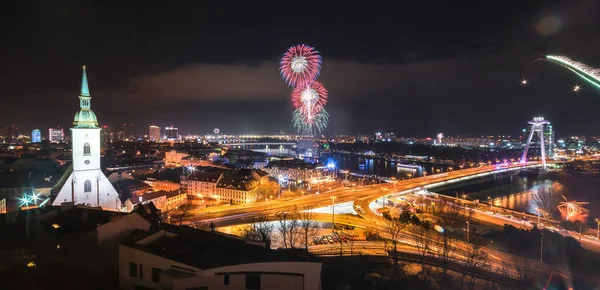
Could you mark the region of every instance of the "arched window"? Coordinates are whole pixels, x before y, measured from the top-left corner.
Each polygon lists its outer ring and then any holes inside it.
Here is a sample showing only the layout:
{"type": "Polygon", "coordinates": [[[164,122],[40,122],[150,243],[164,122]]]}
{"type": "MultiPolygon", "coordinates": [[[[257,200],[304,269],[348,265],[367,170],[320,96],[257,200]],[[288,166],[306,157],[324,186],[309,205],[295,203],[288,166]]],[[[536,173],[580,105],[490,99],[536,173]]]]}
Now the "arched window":
{"type": "Polygon", "coordinates": [[[83,147],[84,155],[90,155],[90,147],[89,143],[85,142],[83,147]]]}
{"type": "Polygon", "coordinates": [[[84,183],[84,192],[91,192],[92,190],[92,185],[90,180],[86,180],[84,183]]]}

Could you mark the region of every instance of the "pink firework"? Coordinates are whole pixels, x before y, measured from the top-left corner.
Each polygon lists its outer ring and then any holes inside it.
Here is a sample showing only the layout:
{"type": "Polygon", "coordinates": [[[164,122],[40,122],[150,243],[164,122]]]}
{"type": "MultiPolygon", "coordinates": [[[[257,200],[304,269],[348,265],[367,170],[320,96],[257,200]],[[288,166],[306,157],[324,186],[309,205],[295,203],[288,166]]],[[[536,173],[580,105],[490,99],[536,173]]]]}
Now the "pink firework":
{"type": "Polygon", "coordinates": [[[294,89],[292,93],[292,103],[296,109],[300,111],[300,113],[306,117],[310,120],[315,115],[323,109],[327,102],[328,93],[324,86],[319,82],[314,81],[304,85],[299,86],[294,89]]]}
{"type": "Polygon", "coordinates": [[[290,47],[283,56],[280,63],[280,73],[285,82],[291,87],[296,87],[314,81],[319,75],[321,67],[321,58],[317,51],[312,47],[303,44],[290,47]]]}

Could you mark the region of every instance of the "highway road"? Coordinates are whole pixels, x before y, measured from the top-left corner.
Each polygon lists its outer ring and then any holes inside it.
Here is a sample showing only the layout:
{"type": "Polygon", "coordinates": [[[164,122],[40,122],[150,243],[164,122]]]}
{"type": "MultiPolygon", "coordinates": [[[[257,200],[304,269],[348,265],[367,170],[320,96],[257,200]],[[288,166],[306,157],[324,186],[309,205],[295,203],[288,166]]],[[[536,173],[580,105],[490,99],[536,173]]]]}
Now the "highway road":
{"type": "MultiPolygon", "coordinates": [[[[188,212],[189,216],[184,219],[187,223],[215,223],[230,220],[245,220],[262,215],[285,211],[298,210],[328,206],[333,203],[337,204],[364,198],[370,201],[395,192],[404,192],[417,189],[434,184],[444,182],[450,182],[457,179],[471,177],[481,174],[504,171],[511,169],[523,168],[525,166],[517,163],[505,166],[485,166],[460,170],[410,179],[396,181],[392,183],[385,183],[353,188],[337,188],[320,194],[308,195],[297,199],[280,201],[275,199],[265,202],[237,205],[211,207],[199,210],[195,210],[188,212]]],[[[528,163],[529,166],[537,165],[537,163],[528,163]]]]}

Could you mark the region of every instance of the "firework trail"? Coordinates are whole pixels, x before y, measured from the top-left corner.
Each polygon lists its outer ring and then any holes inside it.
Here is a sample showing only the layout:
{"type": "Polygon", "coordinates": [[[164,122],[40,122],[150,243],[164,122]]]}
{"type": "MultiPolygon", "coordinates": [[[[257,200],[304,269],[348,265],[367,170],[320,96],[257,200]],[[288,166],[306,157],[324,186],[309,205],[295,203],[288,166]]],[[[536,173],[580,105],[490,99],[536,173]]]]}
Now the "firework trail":
{"type": "Polygon", "coordinates": [[[303,44],[290,47],[284,54],[280,62],[280,74],[288,86],[293,87],[301,86],[316,80],[320,73],[321,65],[322,60],[318,52],[312,47],[303,44]]]}
{"type": "MultiPolygon", "coordinates": [[[[600,89],[600,69],[592,67],[584,63],[573,60],[565,56],[553,55],[547,55],[545,59],[550,62],[560,65],[570,70],[585,80],[600,89]]],[[[576,91],[580,90],[577,87],[576,91]]]]}

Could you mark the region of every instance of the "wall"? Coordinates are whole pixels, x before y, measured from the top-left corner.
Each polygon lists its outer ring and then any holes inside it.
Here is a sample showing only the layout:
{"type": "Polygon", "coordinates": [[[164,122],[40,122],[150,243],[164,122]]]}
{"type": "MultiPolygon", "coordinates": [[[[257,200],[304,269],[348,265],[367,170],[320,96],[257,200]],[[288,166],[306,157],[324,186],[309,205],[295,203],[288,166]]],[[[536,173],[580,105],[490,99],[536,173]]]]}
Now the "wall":
{"type": "Polygon", "coordinates": [[[260,290],[306,290],[321,289],[321,263],[293,262],[267,262],[265,263],[243,264],[204,270],[204,277],[198,277],[176,280],[170,285],[172,290],[184,290],[191,287],[208,286],[208,290],[246,290],[246,274],[260,274],[260,290]],[[229,285],[224,285],[224,275],[229,275],[229,285]]]}
{"type": "Polygon", "coordinates": [[[150,222],[149,222],[138,214],[136,213],[132,213],[124,216],[118,219],[102,225],[97,228],[97,233],[98,245],[101,246],[106,243],[113,241],[121,240],[131,233],[134,229],[138,229],[146,231],[150,230],[150,222]]]}
{"type": "Polygon", "coordinates": [[[100,169],[100,129],[82,129],[72,128],[72,145],[73,167],[74,171],[83,170],[100,169]],[[90,144],[90,155],[84,155],[84,144],[86,143],[90,144]],[[90,164],[84,164],[87,159],[90,164]]]}
{"type": "MultiPolygon", "coordinates": [[[[152,282],[152,267],[165,270],[171,268],[173,265],[193,270],[195,271],[195,275],[202,276],[202,270],[158,256],[133,248],[123,245],[119,245],[119,289],[134,289],[134,286],[140,286],[147,287],[151,289],[165,289],[160,285],[166,281],[152,282]],[[138,277],[130,277],[129,272],[131,262],[137,263],[138,277]],[[139,265],[143,265],[143,278],[140,277],[139,265]]],[[[161,275],[161,279],[165,276],[161,275]]]]}

